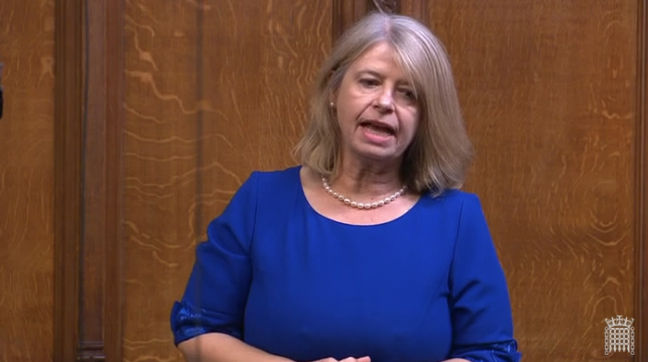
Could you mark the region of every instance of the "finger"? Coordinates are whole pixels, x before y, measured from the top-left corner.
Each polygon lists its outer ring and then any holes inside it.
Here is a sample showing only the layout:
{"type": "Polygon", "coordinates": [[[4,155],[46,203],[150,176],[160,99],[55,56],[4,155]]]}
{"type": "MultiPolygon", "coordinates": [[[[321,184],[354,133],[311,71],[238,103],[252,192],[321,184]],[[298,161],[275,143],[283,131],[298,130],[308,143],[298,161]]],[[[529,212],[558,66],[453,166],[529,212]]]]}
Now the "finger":
{"type": "Polygon", "coordinates": [[[368,356],[363,356],[365,357],[358,358],[357,361],[358,362],[371,362],[371,358],[368,356]]]}

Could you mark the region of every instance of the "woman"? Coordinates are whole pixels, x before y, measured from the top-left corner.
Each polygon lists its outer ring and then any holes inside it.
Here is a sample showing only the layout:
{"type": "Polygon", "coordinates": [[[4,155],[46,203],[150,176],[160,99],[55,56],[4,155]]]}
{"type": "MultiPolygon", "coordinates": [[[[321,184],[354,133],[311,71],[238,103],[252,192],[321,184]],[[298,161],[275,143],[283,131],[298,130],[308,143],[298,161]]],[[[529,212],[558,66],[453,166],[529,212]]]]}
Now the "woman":
{"type": "Polygon", "coordinates": [[[255,172],[242,186],[221,216],[208,225],[208,241],[198,246],[196,262],[182,301],[174,305],[171,320],[176,343],[188,360],[241,361],[441,361],[519,361],[512,333],[512,322],[506,282],[476,196],[456,190],[461,186],[472,152],[464,128],[448,60],[440,43],[422,24],[403,16],[372,14],[345,33],[322,68],[311,106],[310,124],[296,151],[303,166],[275,172],[255,172]]]}

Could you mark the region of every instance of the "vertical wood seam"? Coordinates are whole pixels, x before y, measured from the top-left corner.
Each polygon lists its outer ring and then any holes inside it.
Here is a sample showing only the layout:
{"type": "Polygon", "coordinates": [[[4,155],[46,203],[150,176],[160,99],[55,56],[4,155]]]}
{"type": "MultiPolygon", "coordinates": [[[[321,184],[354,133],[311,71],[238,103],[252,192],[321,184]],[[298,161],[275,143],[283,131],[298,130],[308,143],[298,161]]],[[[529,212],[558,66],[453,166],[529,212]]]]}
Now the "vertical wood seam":
{"type": "MultiPolygon", "coordinates": [[[[87,176],[96,169],[86,167],[88,163],[88,154],[93,153],[92,146],[88,144],[89,120],[88,121],[90,94],[91,89],[90,85],[91,73],[90,64],[91,60],[90,37],[94,37],[90,29],[90,15],[87,1],[82,1],[82,8],[83,19],[82,23],[83,29],[81,33],[82,41],[83,64],[82,73],[82,132],[80,161],[81,165],[80,184],[81,201],[80,206],[80,235],[78,254],[78,308],[77,312],[78,328],[76,355],[76,361],[105,361],[103,337],[99,339],[88,339],[87,331],[90,324],[86,319],[91,312],[97,313],[99,309],[103,308],[102,304],[96,306],[98,310],[92,310],[95,306],[88,303],[92,298],[88,297],[96,292],[97,285],[88,283],[89,279],[96,278],[96,274],[89,271],[86,267],[88,260],[93,260],[96,255],[91,255],[88,250],[94,250],[96,240],[103,240],[99,238],[88,238],[86,233],[88,220],[88,213],[94,211],[87,209],[87,176]]],[[[103,327],[104,319],[102,319],[99,328],[103,327]]],[[[92,90],[96,89],[93,84],[92,90]]],[[[101,258],[102,254],[97,256],[101,258]]]]}
{"type": "Polygon", "coordinates": [[[636,255],[637,275],[636,296],[637,306],[637,326],[636,330],[638,337],[635,341],[638,360],[645,360],[648,355],[648,334],[645,330],[648,326],[648,268],[646,264],[648,260],[646,238],[648,231],[648,222],[646,213],[648,206],[648,196],[646,192],[646,183],[648,179],[646,161],[648,157],[646,143],[648,137],[647,133],[646,94],[646,86],[647,40],[648,36],[647,0],[639,0],[637,5],[639,9],[637,23],[637,49],[638,53],[637,70],[637,104],[636,108],[637,116],[635,143],[635,190],[638,202],[635,208],[635,234],[637,238],[636,246],[638,251],[636,255]]]}
{"type": "MultiPolygon", "coordinates": [[[[203,222],[202,193],[203,195],[203,179],[201,172],[204,161],[203,149],[204,145],[203,128],[204,130],[204,112],[202,107],[198,107],[196,117],[196,174],[196,180],[194,200],[195,205],[194,214],[194,237],[198,237],[205,229],[203,222]]],[[[204,68],[203,64],[204,40],[204,14],[205,0],[200,0],[196,9],[196,25],[197,29],[196,52],[196,80],[195,89],[197,102],[203,102],[204,96],[204,81],[203,76],[204,68]]]]}
{"type": "Polygon", "coordinates": [[[81,201],[80,185],[81,177],[82,119],[83,115],[82,102],[82,49],[82,7],[73,0],[57,0],[55,4],[55,65],[54,166],[54,283],[53,360],[58,361],[69,361],[74,359],[78,340],[78,281],[79,261],[78,256],[81,233],[80,223],[81,201]]]}
{"type": "Polygon", "coordinates": [[[105,82],[106,90],[106,147],[105,151],[106,167],[106,191],[105,258],[104,329],[104,349],[107,361],[122,361],[123,311],[124,301],[122,280],[123,280],[122,216],[121,212],[123,163],[121,156],[123,152],[123,132],[125,121],[124,104],[125,74],[124,28],[124,0],[106,1],[106,62],[105,82]]]}

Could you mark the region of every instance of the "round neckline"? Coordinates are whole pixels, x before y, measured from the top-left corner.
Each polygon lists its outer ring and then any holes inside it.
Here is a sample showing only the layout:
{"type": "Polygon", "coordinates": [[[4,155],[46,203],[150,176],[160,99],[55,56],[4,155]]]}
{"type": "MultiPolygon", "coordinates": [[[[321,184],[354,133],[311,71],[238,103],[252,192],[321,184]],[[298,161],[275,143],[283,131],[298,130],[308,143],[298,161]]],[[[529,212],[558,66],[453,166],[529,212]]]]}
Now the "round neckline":
{"type": "Polygon", "coordinates": [[[424,195],[419,195],[415,203],[403,213],[392,219],[383,222],[372,224],[353,224],[334,219],[325,215],[324,215],[315,209],[306,196],[303,183],[301,179],[301,174],[302,165],[296,168],[296,175],[298,180],[301,198],[310,212],[317,216],[317,217],[332,223],[349,227],[357,227],[361,228],[383,226],[398,222],[406,217],[413,212],[415,208],[417,208],[424,198],[424,195]]]}

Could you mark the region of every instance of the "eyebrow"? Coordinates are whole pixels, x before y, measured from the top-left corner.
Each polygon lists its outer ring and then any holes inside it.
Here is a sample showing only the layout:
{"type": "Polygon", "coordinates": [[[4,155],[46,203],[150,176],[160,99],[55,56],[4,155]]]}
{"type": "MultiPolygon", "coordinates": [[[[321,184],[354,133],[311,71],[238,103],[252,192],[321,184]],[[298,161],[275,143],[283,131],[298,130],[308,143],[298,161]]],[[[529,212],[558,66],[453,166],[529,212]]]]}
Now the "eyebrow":
{"type": "Polygon", "coordinates": [[[367,69],[363,70],[358,71],[358,75],[368,74],[379,78],[381,78],[385,77],[378,72],[373,70],[367,69]]]}
{"type": "MultiPolygon", "coordinates": [[[[359,71],[358,71],[357,75],[360,76],[366,74],[368,74],[375,77],[381,79],[385,77],[380,73],[376,71],[369,69],[364,69],[359,71]]],[[[399,79],[396,84],[400,85],[405,86],[413,88],[414,86],[408,80],[404,79],[399,79]]]]}

